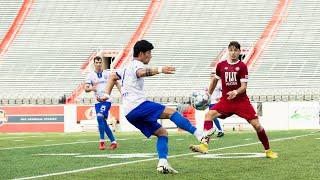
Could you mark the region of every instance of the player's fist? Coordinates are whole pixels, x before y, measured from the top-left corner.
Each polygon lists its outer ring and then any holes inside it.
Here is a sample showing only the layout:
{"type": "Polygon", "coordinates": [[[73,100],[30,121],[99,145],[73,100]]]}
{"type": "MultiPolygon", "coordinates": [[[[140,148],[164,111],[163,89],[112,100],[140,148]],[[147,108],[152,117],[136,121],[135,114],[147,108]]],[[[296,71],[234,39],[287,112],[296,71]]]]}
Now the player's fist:
{"type": "Polygon", "coordinates": [[[97,101],[102,102],[103,102],[110,98],[110,95],[106,94],[104,94],[100,96],[98,94],[96,97],[97,101]]]}
{"type": "Polygon", "coordinates": [[[96,96],[96,100],[99,102],[103,102],[107,100],[105,98],[100,96],[96,96]]]}
{"type": "Polygon", "coordinates": [[[231,91],[230,91],[227,93],[228,97],[227,99],[230,99],[228,100],[233,99],[237,96],[238,92],[235,90],[231,91]]]}
{"type": "Polygon", "coordinates": [[[162,73],[167,74],[174,74],[175,72],[175,68],[170,66],[166,66],[162,67],[162,73]]]}

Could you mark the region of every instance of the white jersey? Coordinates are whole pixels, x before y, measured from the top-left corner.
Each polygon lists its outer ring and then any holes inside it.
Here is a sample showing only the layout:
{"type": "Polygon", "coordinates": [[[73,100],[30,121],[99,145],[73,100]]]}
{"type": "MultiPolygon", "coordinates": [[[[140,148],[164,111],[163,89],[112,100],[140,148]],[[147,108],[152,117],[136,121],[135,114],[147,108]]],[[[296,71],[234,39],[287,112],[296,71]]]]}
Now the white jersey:
{"type": "Polygon", "coordinates": [[[216,87],[213,92],[211,96],[211,104],[216,104],[218,102],[222,95],[222,85],[220,79],[217,83],[216,87]]]}
{"type": "Polygon", "coordinates": [[[86,79],[86,84],[96,85],[96,89],[97,91],[95,93],[96,96],[102,96],[104,94],[108,80],[110,74],[110,70],[104,70],[100,73],[98,73],[94,71],[89,72],[86,79]]]}
{"type": "Polygon", "coordinates": [[[141,69],[145,67],[143,63],[140,61],[133,59],[124,69],[120,69],[116,70],[117,75],[121,78],[121,91],[123,103],[124,110],[124,114],[126,115],[146,100],[143,90],[144,84],[144,78],[142,77],[138,78],[136,74],[137,70],[141,69]]]}

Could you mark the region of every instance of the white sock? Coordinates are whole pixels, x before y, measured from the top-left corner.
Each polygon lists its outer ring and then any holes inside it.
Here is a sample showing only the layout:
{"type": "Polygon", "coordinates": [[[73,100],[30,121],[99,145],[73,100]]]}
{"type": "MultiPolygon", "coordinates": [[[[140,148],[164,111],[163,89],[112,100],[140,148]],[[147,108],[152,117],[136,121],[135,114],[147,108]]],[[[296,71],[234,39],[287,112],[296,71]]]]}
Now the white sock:
{"type": "Polygon", "coordinates": [[[169,163],[168,162],[167,159],[162,158],[160,159],[159,160],[158,166],[160,165],[164,165],[169,163]]]}
{"type": "Polygon", "coordinates": [[[195,136],[200,143],[203,136],[203,131],[198,129],[196,129],[196,131],[194,133],[195,136]]]}

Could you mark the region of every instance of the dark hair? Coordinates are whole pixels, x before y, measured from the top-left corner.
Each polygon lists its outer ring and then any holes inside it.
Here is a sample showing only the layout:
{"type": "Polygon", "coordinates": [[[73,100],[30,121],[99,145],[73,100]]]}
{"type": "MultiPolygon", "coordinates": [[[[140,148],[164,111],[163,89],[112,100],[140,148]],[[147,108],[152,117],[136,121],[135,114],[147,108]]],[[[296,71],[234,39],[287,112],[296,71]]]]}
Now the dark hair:
{"type": "Polygon", "coordinates": [[[138,40],[134,46],[134,50],[133,57],[138,57],[139,53],[142,52],[144,53],[153,49],[154,48],[152,44],[149,42],[145,40],[140,40],[139,42],[138,40]]]}
{"type": "Polygon", "coordinates": [[[228,48],[232,47],[233,46],[237,49],[241,50],[239,49],[241,48],[240,44],[236,41],[231,41],[228,46],[228,48]]]}
{"type": "Polygon", "coordinates": [[[98,60],[102,60],[103,59],[99,56],[95,56],[93,60],[94,60],[95,63],[96,59],[98,62],[98,60]]]}

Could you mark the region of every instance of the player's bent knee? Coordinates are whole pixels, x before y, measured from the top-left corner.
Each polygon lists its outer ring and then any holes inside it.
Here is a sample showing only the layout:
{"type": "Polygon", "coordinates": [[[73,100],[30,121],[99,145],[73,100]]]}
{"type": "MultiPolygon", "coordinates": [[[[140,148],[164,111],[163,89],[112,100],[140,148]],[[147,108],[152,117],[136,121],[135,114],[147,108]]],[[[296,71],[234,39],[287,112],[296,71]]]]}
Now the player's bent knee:
{"type": "Polygon", "coordinates": [[[254,119],[250,121],[250,124],[256,129],[254,130],[260,131],[262,128],[263,130],[263,128],[258,119],[254,119]]]}
{"type": "Polygon", "coordinates": [[[170,119],[170,118],[172,115],[173,114],[177,111],[173,109],[168,107],[165,107],[164,111],[163,112],[160,117],[162,119],[170,119]]]}
{"type": "Polygon", "coordinates": [[[168,133],[166,129],[162,127],[161,127],[155,131],[154,134],[156,136],[168,136],[168,133]]]}
{"type": "Polygon", "coordinates": [[[215,110],[210,110],[206,113],[205,118],[205,119],[209,119],[213,120],[213,119],[218,117],[220,114],[215,110]]]}

